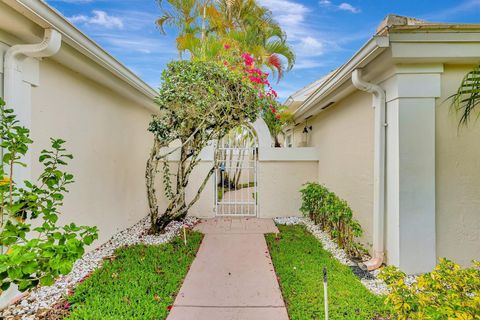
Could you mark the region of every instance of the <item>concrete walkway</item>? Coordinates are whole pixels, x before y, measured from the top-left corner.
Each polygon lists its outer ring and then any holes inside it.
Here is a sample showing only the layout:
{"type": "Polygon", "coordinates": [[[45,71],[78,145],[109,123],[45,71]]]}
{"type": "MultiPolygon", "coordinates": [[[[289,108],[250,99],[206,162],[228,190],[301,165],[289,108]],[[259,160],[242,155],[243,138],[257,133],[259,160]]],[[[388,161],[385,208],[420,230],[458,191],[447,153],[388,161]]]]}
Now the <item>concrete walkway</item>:
{"type": "Polygon", "coordinates": [[[289,320],[288,316],[263,234],[279,232],[271,219],[243,218],[218,218],[204,221],[195,228],[205,235],[197,255],[188,273],[167,319],[176,320],[289,320]]]}

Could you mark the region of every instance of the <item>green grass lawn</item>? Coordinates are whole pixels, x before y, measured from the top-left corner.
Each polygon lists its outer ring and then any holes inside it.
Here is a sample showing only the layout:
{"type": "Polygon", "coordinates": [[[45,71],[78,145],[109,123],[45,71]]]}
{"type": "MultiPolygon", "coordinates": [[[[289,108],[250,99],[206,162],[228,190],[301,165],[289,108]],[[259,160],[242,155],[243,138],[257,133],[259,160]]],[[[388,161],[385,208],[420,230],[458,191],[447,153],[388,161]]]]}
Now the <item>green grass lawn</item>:
{"type": "Polygon", "coordinates": [[[277,239],[274,234],[267,234],[266,238],[288,311],[291,320],[324,319],[323,266],[327,268],[328,275],[329,319],[374,319],[378,316],[386,314],[387,310],[383,302],[384,297],[374,295],[366,289],[348,267],[341,264],[326,251],[322,247],[319,241],[301,225],[285,226],[279,225],[280,234],[277,239]]]}
{"type": "Polygon", "coordinates": [[[115,253],[116,258],[112,261],[105,261],[103,267],[95,271],[93,275],[77,286],[74,295],[68,298],[73,310],[67,319],[97,320],[116,319],[165,319],[168,313],[168,307],[173,304],[176,295],[196,254],[202,239],[202,234],[195,232],[189,232],[187,237],[188,241],[187,246],[184,245],[182,237],[176,237],[172,242],[155,246],[140,245],[119,249],[115,253]]]}

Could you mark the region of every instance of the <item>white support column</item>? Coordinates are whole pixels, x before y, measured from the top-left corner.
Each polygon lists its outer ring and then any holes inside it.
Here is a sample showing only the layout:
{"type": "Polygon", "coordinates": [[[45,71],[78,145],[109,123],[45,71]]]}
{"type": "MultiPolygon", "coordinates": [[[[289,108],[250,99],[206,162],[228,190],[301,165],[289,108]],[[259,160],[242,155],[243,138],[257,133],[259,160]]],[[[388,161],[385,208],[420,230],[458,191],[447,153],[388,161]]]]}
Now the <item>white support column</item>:
{"type": "Polygon", "coordinates": [[[399,65],[394,76],[384,83],[387,90],[387,128],[386,201],[387,255],[388,263],[398,266],[404,271],[410,274],[431,271],[436,263],[435,193],[435,99],[440,96],[440,74],[443,70],[443,65],[399,65]]]}

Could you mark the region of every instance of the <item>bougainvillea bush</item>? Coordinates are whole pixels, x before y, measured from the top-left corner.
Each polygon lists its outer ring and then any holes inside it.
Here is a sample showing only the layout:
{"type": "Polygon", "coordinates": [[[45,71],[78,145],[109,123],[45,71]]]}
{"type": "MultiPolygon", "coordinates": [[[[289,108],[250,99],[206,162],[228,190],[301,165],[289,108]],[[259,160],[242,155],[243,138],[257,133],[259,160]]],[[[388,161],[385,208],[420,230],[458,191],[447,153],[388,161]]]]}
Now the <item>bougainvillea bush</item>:
{"type": "Polygon", "coordinates": [[[154,136],[154,144],[147,165],[146,173],[152,232],[157,232],[163,229],[170,221],[183,218],[191,207],[198,199],[207,182],[215,171],[217,164],[215,163],[205,177],[193,199],[187,203],[185,192],[191,173],[200,160],[199,156],[201,151],[209,142],[220,139],[232,129],[241,125],[254,122],[260,113],[271,105],[275,94],[271,87],[267,85],[266,74],[254,68],[248,54],[244,54],[239,63],[198,61],[176,61],[169,64],[162,74],[162,83],[156,103],[159,107],[160,113],[154,117],[149,127],[154,136]],[[171,172],[166,153],[161,155],[161,148],[169,146],[174,141],[179,141],[180,160],[176,171],[173,185],[169,176],[171,172]],[[155,185],[155,176],[161,163],[163,168],[165,193],[169,201],[167,209],[160,215],[155,185]]]}
{"type": "Polygon", "coordinates": [[[13,110],[6,108],[4,101],[0,99],[0,135],[3,152],[2,164],[0,168],[0,216],[1,221],[0,244],[2,251],[0,258],[0,270],[1,292],[8,289],[11,284],[17,284],[20,291],[24,291],[39,285],[52,285],[55,278],[61,274],[68,274],[71,270],[75,261],[83,255],[85,246],[91,244],[97,237],[97,227],[77,226],[73,223],[61,227],[57,225],[60,211],[67,188],[73,181],[73,175],[63,171],[63,168],[72,157],[64,147],[65,141],[58,139],[51,139],[51,149],[42,151],[38,160],[43,166],[43,171],[37,181],[17,181],[15,174],[20,166],[26,166],[22,161],[32,141],[29,137],[29,129],[19,125],[13,110]]]}
{"type": "Polygon", "coordinates": [[[413,284],[406,284],[406,274],[393,266],[389,266],[383,269],[379,276],[388,284],[389,292],[385,302],[392,306],[395,315],[393,319],[406,320],[417,320],[455,319],[468,320],[480,319],[480,262],[474,262],[474,266],[469,268],[463,268],[449,260],[441,258],[439,263],[433,271],[419,276],[413,284]]]}

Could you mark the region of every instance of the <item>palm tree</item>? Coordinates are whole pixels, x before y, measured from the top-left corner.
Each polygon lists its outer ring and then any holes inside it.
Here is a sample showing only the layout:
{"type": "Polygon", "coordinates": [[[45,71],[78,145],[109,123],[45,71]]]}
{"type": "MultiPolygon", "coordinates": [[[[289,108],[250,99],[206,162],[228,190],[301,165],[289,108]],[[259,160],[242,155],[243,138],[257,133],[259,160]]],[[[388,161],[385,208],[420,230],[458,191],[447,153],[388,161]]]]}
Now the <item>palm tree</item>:
{"type": "Polygon", "coordinates": [[[464,77],[460,86],[457,92],[449,98],[452,98],[452,106],[456,111],[461,113],[459,125],[467,125],[471,118],[474,112],[477,112],[477,119],[480,115],[479,110],[477,110],[480,105],[480,64],[471,71],[464,77]]]}
{"type": "Polygon", "coordinates": [[[215,23],[216,29],[218,33],[224,36],[224,40],[232,42],[241,52],[248,52],[254,56],[257,65],[269,67],[280,79],[285,70],[290,70],[293,66],[295,62],[295,55],[288,44],[286,35],[283,31],[278,23],[273,19],[271,11],[264,7],[258,5],[255,0],[218,0],[218,10],[225,21],[224,23],[215,23]],[[282,59],[287,60],[287,67],[283,65],[282,59]]]}
{"type": "Polygon", "coordinates": [[[223,49],[225,44],[232,45],[238,52],[247,52],[254,56],[257,66],[264,66],[270,69],[280,79],[285,71],[291,70],[295,61],[295,55],[286,40],[286,35],[282,30],[278,23],[274,21],[271,12],[267,9],[257,4],[255,0],[158,0],[163,15],[156,21],[161,32],[165,33],[164,25],[168,25],[177,28],[179,35],[176,40],[178,49],[181,57],[186,50],[192,59],[213,60],[222,60],[225,53],[223,49]],[[283,60],[287,60],[287,67],[283,65],[283,60]]]}
{"type": "Polygon", "coordinates": [[[179,33],[178,37],[176,39],[177,48],[181,59],[185,51],[191,51],[191,49],[197,47],[200,43],[200,39],[196,36],[201,30],[198,25],[198,20],[200,16],[201,7],[205,5],[203,2],[196,0],[157,0],[158,3],[162,12],[162,16],[157,19],[156,23],[161,33],[166,35],[165,26],[175,27],[179,33]]]}

